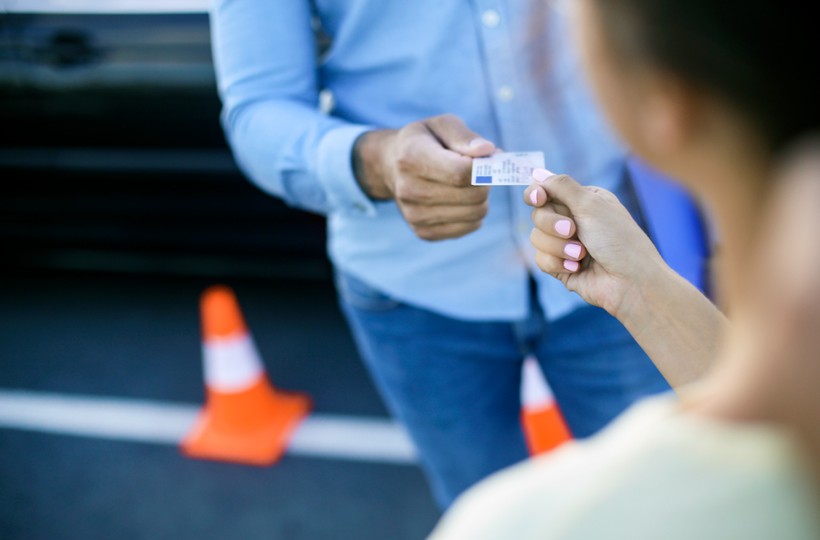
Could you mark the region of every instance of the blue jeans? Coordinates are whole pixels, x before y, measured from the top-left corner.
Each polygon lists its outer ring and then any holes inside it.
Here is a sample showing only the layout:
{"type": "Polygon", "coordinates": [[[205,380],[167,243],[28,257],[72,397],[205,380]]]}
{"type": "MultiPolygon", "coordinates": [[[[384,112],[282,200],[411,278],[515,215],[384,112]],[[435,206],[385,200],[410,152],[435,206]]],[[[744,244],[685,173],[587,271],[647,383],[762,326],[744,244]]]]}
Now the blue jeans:
{"type": "Polygon", "coordinates": [[[337,271],[336,282],[341,305],[360,352],[381,395],[392,414],[407,428],[420,454],[420,461],[440,508],[446,509],[461,492],[491,473],[525,459],[528,455],[520,422],[520,378],[522,358],[532,353],[538,360],[554,392],[558,404],[575,438],[592,435],[641,396],[669,390],[668,384],[642,350],[619,322],[600,308],[589,306],[553,322],[546,321],[533,291],[529,318],[518,322],[477,322],[456,320],[397,301],[349,275],[337,271]]]}

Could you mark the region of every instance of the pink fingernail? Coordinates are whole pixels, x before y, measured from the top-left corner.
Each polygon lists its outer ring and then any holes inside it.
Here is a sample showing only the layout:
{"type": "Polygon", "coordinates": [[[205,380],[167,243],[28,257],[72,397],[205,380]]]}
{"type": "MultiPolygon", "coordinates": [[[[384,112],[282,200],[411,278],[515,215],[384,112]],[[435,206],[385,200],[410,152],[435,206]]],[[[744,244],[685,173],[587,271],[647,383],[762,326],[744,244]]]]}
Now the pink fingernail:
{"type": "Polygon", "coordinates": [[[580,257],[581,251],[581,246],[577,244],[569,243],[564,248],[564,253],[568,256],[576,259],[580,257]]]}
{"type": "Polygon", "coordinates": [[[534,168],[532,174],[532,178],[538,182],[544,182],[548,177],[552,175],[551,171],[541,168],[534,168]]]}
{"type": "Polygon", "coordinates": [[[569,271],[572,272],[576,272],[579,268],[579,264],[577,261],[565,260],[563,263],[564,268],[569,271]]]}
{"type": "Polygon", "coordinates": [[[560,220],[554,224],[555,229],[560,235],[565,236],[569,236],[571,229],[571,222],[567,220],[560,220]]]}
{"type": "Polygon", "coordinates": [[[485,139],[481,138],[474,138],[476,139],[471,140],[469,144],[469,148],[474,148],[479,146],[483,144],[492,144],[491,142],[485,139]]]}
{"type": "Polygon", "coordinates": [[[532,204],[537,206],[538,202],[538,192],[535,188],[531,193],[529,197],[532,204]]]}

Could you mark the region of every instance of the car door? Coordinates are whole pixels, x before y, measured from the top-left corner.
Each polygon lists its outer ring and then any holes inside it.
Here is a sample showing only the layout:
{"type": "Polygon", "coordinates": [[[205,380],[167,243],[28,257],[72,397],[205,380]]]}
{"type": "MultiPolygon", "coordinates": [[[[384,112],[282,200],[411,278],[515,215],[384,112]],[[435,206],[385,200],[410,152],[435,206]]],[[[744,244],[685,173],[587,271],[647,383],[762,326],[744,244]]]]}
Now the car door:
{"type": "Polygon", "coordinates": [[[0,29],[0,60],[4,68],[0,117],[0,173],[4,195],[0,200],[0,245],[21,264],[90,269],[147,270],[158,272],[327,275],[324,218],[286,206],[282,201],[263,193],[242,176],[232,157],[219,122],[220,105],[211,56],[208,0],[0,0],[7,5],[0,29]]]}
{"type": "Polygon", "coordinates": [[[17,144],[47,146],[144,146],[148,140],[156,147],[224,147],[224,138],[217,121],[219,109],[210,50],[207,2],[139,0],[120,2],[80,0],[7,0],[6,31],[13,43],[11,49],[18,85],[16,100],[3,110],[4,124],[12,127],[17,144]]]}

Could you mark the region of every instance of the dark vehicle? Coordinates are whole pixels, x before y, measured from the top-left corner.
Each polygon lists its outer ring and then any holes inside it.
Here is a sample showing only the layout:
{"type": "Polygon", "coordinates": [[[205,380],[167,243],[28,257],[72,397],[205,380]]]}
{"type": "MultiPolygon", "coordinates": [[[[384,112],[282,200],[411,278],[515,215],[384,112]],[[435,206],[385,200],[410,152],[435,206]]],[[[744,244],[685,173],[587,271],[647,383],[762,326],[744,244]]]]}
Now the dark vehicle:
{"type": "Polygon", "coordinates": [[[245,178],[234,163],[219,123],[220,108],[211,56],[207,0],[0,0],[0,176],[3,192],[0,201],[0,238],[5,266],[36,267],[217,275],[327,277],[330,269],[325,254],[325,223],[323,217],[292,208],[261,191],[245,178]]]}

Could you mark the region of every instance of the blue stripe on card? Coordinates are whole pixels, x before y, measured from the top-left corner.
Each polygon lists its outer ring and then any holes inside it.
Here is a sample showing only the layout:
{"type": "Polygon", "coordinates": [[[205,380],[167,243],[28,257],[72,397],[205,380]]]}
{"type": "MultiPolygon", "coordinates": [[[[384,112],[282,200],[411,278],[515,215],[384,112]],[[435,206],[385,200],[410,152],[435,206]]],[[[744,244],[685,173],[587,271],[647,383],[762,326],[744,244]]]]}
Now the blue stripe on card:
{"type": "Polygon", "coordinates": [[[475,184],[491,184],[492,182],[492,176],[478,176],[477,175],[475,184]]]}

